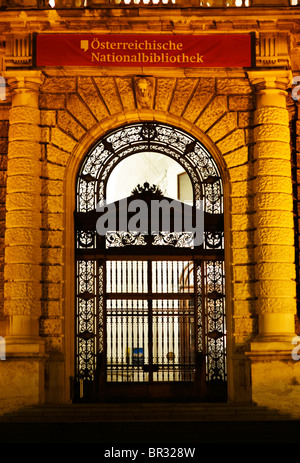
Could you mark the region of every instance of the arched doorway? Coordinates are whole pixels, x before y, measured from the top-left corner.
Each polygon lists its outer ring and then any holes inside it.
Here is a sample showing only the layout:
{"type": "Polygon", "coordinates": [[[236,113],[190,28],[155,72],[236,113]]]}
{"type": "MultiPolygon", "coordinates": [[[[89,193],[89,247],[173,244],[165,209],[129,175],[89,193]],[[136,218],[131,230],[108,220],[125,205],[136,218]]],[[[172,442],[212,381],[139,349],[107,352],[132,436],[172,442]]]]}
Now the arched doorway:
{"type": "Polygon", "coordinates": [[[225,400],[227,379],[226,352],[223,199],[222,182],[218,168],[211,155],[199,141],[185,132],[166,124],[149,122],[127,125],[112,131],[102,138],[86,157],[79,171],[77,182],[77,199],[75,215],[76,257],[75,400],[91,401],[115,399],[162,399],[225,400]],[[128,197],[106,204],[108,180],[115,169],[123,160],[140,153],[157,154],[169,157],[178,163],[191,181],[192,203],[183,207],[183,202],[166,196],[155,186],[145,183],[136,187],[128,197]],[[153,204],[167,205],[170,216],[169,228],[162,227],[165,213],[161,213],[154,231],[149,214],[137,217],[133,204],[140,200],[149,213],[153,204]],[[200,240],[195,240],[195,224],[201,210],[203,220],[200,240]],[[190,218],[189,226],[179,229],[175,223],[180,214],[182,219],[190,218]],[[134,220],[136,230],[128,229],[129,220],[134,220]],[[107,227],[103,233],[99,232],[99,224],[107,227]],[[146,216],[149,220],[144,228],[141,223],[146,216]]]}

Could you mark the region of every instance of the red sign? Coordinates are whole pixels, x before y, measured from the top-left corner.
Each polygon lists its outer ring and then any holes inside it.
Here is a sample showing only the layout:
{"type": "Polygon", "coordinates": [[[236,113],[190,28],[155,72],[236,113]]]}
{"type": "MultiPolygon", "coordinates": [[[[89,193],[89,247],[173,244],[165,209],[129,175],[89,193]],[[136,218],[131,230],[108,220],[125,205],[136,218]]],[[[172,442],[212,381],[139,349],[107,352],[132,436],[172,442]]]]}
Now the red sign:
{"type": "Polygon", "coordinates": [[[94,34],[73,34],[38,34],[36,42],[36,66],[94,66],[103,67],[107,66],[164,67],[251,67],[251,34],[180,35],[167,35],[109,34],[100,35],[94,34]]]}

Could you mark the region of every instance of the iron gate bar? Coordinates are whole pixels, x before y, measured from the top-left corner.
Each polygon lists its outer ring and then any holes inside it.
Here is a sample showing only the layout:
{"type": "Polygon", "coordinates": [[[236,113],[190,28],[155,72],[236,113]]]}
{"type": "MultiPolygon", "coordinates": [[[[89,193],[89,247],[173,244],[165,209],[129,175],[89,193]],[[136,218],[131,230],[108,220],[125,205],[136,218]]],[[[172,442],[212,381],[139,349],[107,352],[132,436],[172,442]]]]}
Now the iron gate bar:
{"type": "Polygon", "coordinates": [[[139,253],[133,254],[132,249],[123,249],[125,248],[118,249],[118,254],[116,251],[108,250],[105,252],[94,250],[89,250],[79,249],[75,255],[76,260],[84,260],[101,259],[118,260],[122,257],[126,257],[127,259],[132,261],[151,256],[151,261],[164,259],[165,260],[182,260],[182,258],[187,258],[184,260],[192,260],[193,258],[199,260],[207,260],[211,261],[224,259],[224,249],[219,249],[214,251],[206,249],[195,251],[188,248],[179,248],[169,247],[167,250],[164,246],[164,249],[153,249],[146,251],[147,250],[138,249],[139,253]]]}
{"type": "Polygon", "coordinates": [[[106,293],[106,299],[124,300],[127,299],[131,300],[133,299],[137,300],[142,299],[150,300],[148,299],[156,300],[162,299],[183,300],[192,300],[195,296],[191,293],[170,293],[166,292],[162,293],[152,293],[150,292],[144,293],[106,293]]]}

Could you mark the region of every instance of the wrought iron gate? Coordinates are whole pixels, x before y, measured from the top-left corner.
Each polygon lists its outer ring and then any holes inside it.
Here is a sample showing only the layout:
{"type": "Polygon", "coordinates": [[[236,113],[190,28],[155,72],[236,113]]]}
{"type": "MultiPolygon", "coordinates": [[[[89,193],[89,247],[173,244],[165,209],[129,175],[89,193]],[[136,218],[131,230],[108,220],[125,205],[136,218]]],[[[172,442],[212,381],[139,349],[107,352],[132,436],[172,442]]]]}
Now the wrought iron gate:
{"type": "Polygon", "coordinates": [[[140,382],[193,381],[195,373],[195,307],[193,278],[194,269],[193,262],[173,260],[164,261],[160,260],[115,260],[106,261],[106,300],[106,357],[107,361],[106,380],[110,382],[140,382]],[[187,272],[189,281],[183,282],[183,276],[187,272]]]}
{"type": "MultiPolygon", "coordinates": [[[[121,130],[103,140],[87,158],[78,177],[77,194],[78,200],[75,215],[76,259],[76,305],[74,397],[76,401],[92,401],[125,398],[180,398],[206,400],[226,400],[226,342],[224,244],[222,185],[217,168],[209,154],[196,140],[192,140],[185,134],[167,126],[158,125],[153,130],[153,124],[133,124],[124,135],[121,130]],[[99,213],[96,209],[96,202],[103,197],[107,178],[120,142],[119,159],[125,149],[127,155],[131,148],[130,136],[135,150],[151,150],[151,144],[156,144],[156,135],[158,141],[154,151],[166,150],[169,156],[180,149],[184,158],[184,166],[192,175],[195,199],[204,198],[205,225],[202,244],[194,247],[188,232],[177,233],[173,229],[166,233],[160,231],[155,235],[114,231],[103,237],[97,234],[95,226],[99,213]],[[172,135],[173,145],[169,144],[167,138],[168,130],[172,135]],[[197,157],[200,167],[191,167],[197,157]],[[160,131],[163,136],[159,141],[160,131]],[[178,136],[178,143],[173,142],[178,136]]],[[[128,200],[129,202],[137,196],[149,201],[162,194],[145,184],[147,188],[138,188],[128,200]]]]}

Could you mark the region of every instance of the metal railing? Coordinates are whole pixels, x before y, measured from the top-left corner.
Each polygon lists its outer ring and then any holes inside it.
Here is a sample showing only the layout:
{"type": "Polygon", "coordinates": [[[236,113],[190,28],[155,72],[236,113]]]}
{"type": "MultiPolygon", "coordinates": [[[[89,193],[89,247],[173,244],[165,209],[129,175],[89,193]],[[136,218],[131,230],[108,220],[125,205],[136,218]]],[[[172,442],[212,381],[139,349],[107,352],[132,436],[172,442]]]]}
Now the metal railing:
{"type": "Polygon", "coordinates": [[[205,0],[207,1],[199,0],[0,0],[0,10],[23,9],[47,9],[98,8],[131,7],[177,7],[182,8],[197,7],[205,9],[216,8],[230,8],[257,7],[261,8],[280,7],[296,7],[300,5],[300,0],[205,0]]]}

